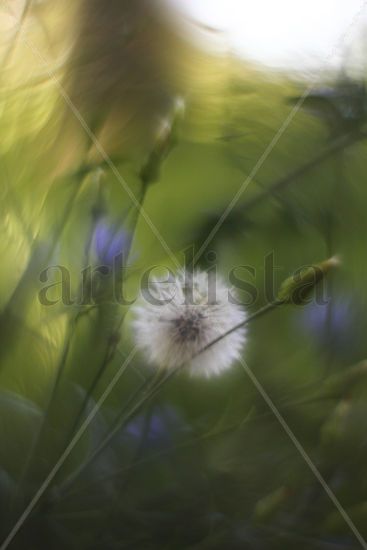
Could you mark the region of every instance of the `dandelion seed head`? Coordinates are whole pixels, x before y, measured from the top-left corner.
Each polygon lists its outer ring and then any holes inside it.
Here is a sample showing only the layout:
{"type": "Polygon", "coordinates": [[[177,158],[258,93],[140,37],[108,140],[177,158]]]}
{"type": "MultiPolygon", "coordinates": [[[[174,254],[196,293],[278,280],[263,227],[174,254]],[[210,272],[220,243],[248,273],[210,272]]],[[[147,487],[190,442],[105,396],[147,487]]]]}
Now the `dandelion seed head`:
{"type": "Polygon", "coordinates": [[[229,290],[221,279],[210,280],[207,272],[196,271],[193,275],[183,272],[179,273],[174,282],[163,283],[155,279],[150,282],[149,291],[154,300],[144,298],[133,310],[134,317],[133,326],[136,343],[144,353],[149,363],[171,369],[182,366],[193,375],[209,377],[221,373],[229,368],[239,357],[245,341],[245,329],[240,327],[203,351],[206,346],[235,326],[243,322],[246,317],[242,307],[230,300],[229,290]]]}

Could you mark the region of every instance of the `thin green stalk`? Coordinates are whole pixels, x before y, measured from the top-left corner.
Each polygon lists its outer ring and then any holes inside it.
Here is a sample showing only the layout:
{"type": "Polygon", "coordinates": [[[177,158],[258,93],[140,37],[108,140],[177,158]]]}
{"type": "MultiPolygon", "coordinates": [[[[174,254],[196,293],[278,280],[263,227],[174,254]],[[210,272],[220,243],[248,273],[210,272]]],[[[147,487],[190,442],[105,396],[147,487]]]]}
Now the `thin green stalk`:
{"type": "Polygon", "coordinates": [[[71,428],[68,433],[65,439],[67,445],[76,432],[87,406],[90,399],[98,385],[107,367],[110,363],[114,354],[108,350],[105,355],[104,359],[95,376],[83,399],[82,403],[78,412],[75,418],[71,428]]]}
{"type": "MultiPolygon", "coordinates": [[[[346,180],[344,161],[344,150],[339,155],[335,155],[333,161],[334,175],[333,188],[329,204],[329,209],[327,212],[327,224],[325,232],[325,237],[328,257],[332,257],[337,252],[336,233],[339,222],[338,217],[340,214],[340,207],[343,200],[342,190],[345,188],[346,180]]],[[[334,314],[334,309],[335,305],[333,300],[333,296],[335,288],[335,278],[331,275],[328,286],[328,292],[329,298],[326,307],[325,331],[327,343],[330,344],[332,333],[332,322],[334,314]]],[[[324,362],[325,368],[325,375],[330,374],[333,364],[334,354],[331,346],[328,345],[324,362]]]]}
{"type": "Polygon", "coordinates": [[[29,453],[18,482],[11,508],[13,508],[21,494],[24,486],[27,481],[35,458],[37,454],[38,449],[43,437],[49,418],[52,406],[57,394],[60,382],[64,372],[69,351],[71,343],[75,320],[74,318],[69,327],[69,333],[64,345],[62,354],[57,368],[52,387],[42,418],[41,424],[33,441],[29,453]]]}
{"type": "MultiPolygon", "coordinates": [[[[154,183],[157,179],[161,165],[173,143],[170,143],[170,133],[165,140],[159,140],[149,156],[145,164],[143,165],[139,175],[142,183],[142,188],[140,200],[136,206],[132,229],[132,235],[130,243],[130,247],[128,253],[128,259],[130,255],[133,240],[140,214],[146,195],[151,183],[154,183]]],[[[106,357],[96,375],[90,388],[87,393],[80,410],[69,434],[71,440],[79,424],[81,418],[87,405],[89,398],[95,390],[108,365],[114,354],[107,353],[106,357]]],[[[116,422],[119,426],[119,421],[117,418],[116,422]]],[[[128,400],[128,403],[132,401],[128,400]]]]}
{"type": "MultiPolygon", "coordinates": [[[[0,319],[4,319],[13,306],[19,294],[22,290],[29,277],[29,270],[31,269],[34,258],[34,254],[39,246],[39,242],[36,237],[31,247],[30,254],[30,258],[27,266],[20,279],[0,314],[0,319]]],[[[61,221],[55,230],[52,236],[53,238],[53,243],[47,252],[47,254],[43,261],[45,263],[51,259],[58,241],[66,225],[68,219],[81,187],[79,183],[77,190],[73,189],[72,195],[70,197],[64,210],[61,221]]],[[[43,270],[44,265],[42,267],[43,270]]]]}
{"type": "Polygon", "coordinates": [[[352,134],[344,135],[336,139],[325,149],[316,155],[310,160],[305,163],[298,168],[275,181],[270,186],[256,194],[256,195],[242,205],[241,210],[242,213],[246,212],[254,207],[265,198],[280,191],[293,181],[304,175],[329,157],[342,150],[355,144],[358,140],[367,138],[364,133],[354,133],[352,134]]]}
{"type": "MultiPolygon", "coordinates": [[[[66,439],[66,444],[70,441],[74,435],[78,427],[91,396],[93,395],[101,380],[108,366],[114,357],[117,347],[117,342],[111,346],[113,347],[107,349],[105,356],[84,398],[79,411],[77,414],[75,419],[66,439]]],[[[140,209],[143,204],[146,197],[148,186],[144,183],[142,187],[142,192],[139,203],[140,208],[134,208],[135,214],[131,232],[131,237],[129,250],[127,252],[127,262],[131,253],[132,243],[139,217],[140,209]]],[[[120,329],[124,319],[123,315],[117,327],[117,332],[120,329]]]]}
{"type": "Polygon", "coordinates": [[[276,300],[264,306],[248,317],[242,322],[234,326],[210,342],[202,349],[196,354],[192,357],[194,358],[204,352],[211,347],[223,339],[237,330],[244,327],[247,324],[273,310],[277,307],[286,303],[281,300],[276,300]]]}
{"type": "MultiPolygon", "coordinates": [[[[145,380],[129,398],[122,410],[117,416],[111,429],[97,448],[92,453],[88,458],[70,477],[60,489],[63,491],[68,488],[95,460],[104,450],[108,446],[115,436],[120,430],[149,399],[155,394],[157,390],[163,384],[160,381],[165,373],[165,370],[158,370],[152,378],[145,380]],[[137,402],[130,410],[127,410],[129,406],[139,395],[141,393],[141,398],[137,402]]],[[[167,375],[164,379],[166,382],[167,375]]]]}
{"type": "MultiPolygon", "coordinates": [[[[56,373],[52,387],[42,419],[40,427],[33,442],[26,462],[21,475],[15,497],[16,502],[28,477],[40,444],[44,435],[51,411],[52,406],[56,398],[60,383],[64,373],[73,337],[77,323],[81,316],[85,314],[85,311],[78,311],[70,322],[68,331],[59,363],[56,369],[56,373]]],[[[70,210],[69,206],[75,201],[75,196],[73,196],[64,211],[63,219],[64,223],[60,223],[59,230],[61,232],[67,220],[70,210]]],[[[88,262],[92,240],[91,235],[85,247],[85,261],[88,262]]]]}

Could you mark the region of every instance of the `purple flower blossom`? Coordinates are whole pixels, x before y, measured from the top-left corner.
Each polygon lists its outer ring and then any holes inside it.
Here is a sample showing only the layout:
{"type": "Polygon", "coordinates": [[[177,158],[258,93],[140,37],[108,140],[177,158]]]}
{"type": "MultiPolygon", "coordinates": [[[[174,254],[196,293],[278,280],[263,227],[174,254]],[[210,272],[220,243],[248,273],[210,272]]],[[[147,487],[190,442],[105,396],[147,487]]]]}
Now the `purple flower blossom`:
{"type": "Polygon", "coordinates": [[[356,306],[351,300],[345,299],[333,299],[328,304],[322,305],[313,303],[306,307],[301,318],[302,328],[313,337],[317,344],[322,348],[326,348],[338,354],[347,354],[358,347],[359,333],[359,327],[358,312],[356,306]]]}
{"type": "Polygon", "coordinates": [[[143,414],[138,416],[129,423],[126,428],[123,435],[137,440],[144,437],[144,447],[147,449],[155,449],[170,448],[174,442],[175,435],[185,432],[187,428],[183,420],[181,419],[176,410],[171,407],[161,407],[155,411],[152,415],[147,417],[143,414]]]}
{"type": "Polygon", "coordinates": [[[94,231],[94,248],[99,262],[104,265],[110,266],[118,256],[128,254],[130,245],[130,235],[123,229],[117,229],[112,226],[102,219],[97,224],[94,231]]]}

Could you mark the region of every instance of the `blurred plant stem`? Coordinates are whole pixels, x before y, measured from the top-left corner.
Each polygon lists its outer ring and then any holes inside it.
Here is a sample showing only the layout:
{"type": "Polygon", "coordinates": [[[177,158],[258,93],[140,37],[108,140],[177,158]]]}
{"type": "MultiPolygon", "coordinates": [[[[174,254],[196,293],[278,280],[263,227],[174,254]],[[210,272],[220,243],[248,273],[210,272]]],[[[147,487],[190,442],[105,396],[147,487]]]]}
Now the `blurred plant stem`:
{"type": "MultiPolygon", "coordinates": [[[[75,332],[80,318],[89,312],[89,308],[77,311],[69,322],[68,330],[52,386],[39,429],[35,437],[27,459],[20,477],[15,495],[10,507],[12,511],[20,498],[31,472],[50,419],[51,412],[56,400],[62,378],[63,378],[75,332]]],[[[126,252],[128,259],[131,252],[132,242],[139,218],[140,212],[150,185],[158,179],[161,165],[170,150],[175,143],[175,137],[172,132],[176,129],[176,112],[175,117],[168,129],[162,134],[158,136],[155,146],[141,169],[140,178],[142,183],[139,204],[135,207],[129,248],[126,252]]],[[[79,410],[66,438],[66,446],[73,437],[78,428],[88,404],[105,372],[115,355],[119,340],[118,338],[110,338],[102,362],[86,392],[79,410]]],[[[85,168],[73,175],[73,180],[77,179],[78,186],[77,191],[73,188],[72,193],[63,211],[62,217],[53,234],[52,245],[46,252],[46,260],[51,258],[54,250],[65,227],[79,192],[88,173],[85,168]]],[[[85,265],[89,265],[93,234],[96,219],[103,208],[101,204],[102,197],[101,178],[103,172],[100,167],[93,169],[94,182],[99,188],[95,206],[92,210],[92,218],[91,229],[85,248],[85,265]]],[[[17,298],[19,293],[28,279],[28,270],[27,270],[18,284],[2,315],[7,316],[7,312],[17,298]]],[[[117,322],[114,332],[119,334],[124,318],[124,313],[117,322]]],[[[104,304],[95,304],[98,309],[103,308],[104,304]]],[[[32,248],[39,246],[36,239],[32,248]]],[[[44,203],[47,207],[47,197],[44,203]]],[[[27,3],[25,11],[29,8],[27,3]]]]}
{"type": "Polygon", "coordinates": [[[75,317],[69,324],[69,331],[64,343],[63,349],[59,363],[56,369],[56,373],[43,415],[40,426],[34,438],[32,445],[25,463],[17,485],[17,489],[14,496],[13,502],[10,507],[12,511],[22,496],[22,492],[31,474],[32,470],[41,442],[46,430],[48,423],[52,407],[54,404],[62,377],[65,370],[68,355],[72,340],[77,318],[75,317]]]}
{"type": "MultiPolygon", "coordinates": [[[[40,427],[35,437],[18,483],[18,487],[14,499],[14,505],[21,496],[23,488],[27,481],[30,474],[49,421],[52,408],[55,403],[60,384],[64,374],[70,350],[77,325],[80,318],[88,313],[90,309],[83,309],[76,312],[69,321],[67,334],[66,334],[62,351],[56,370],[52,386],[42,418],[40,427]]],[[[91,233],[85,248],[85,262],[87,265],[92,241],[91,233]]]]}
{"type": "MultiPolygon", "coordinates": [[[[347,183],[345,171],[345,166],[344,149],[337,154],[333,154],[332,160],[334,173],[334,185],[330,200],[329,208],[326,214],[325,240],[326,244],[327,254],[333,256],[337,251],[338,242],[337,244],[338,217],[341,211],[341,206],[343,202],[343,190],[347,183]]],[[[333,300],[335,289],[335,279],[331,273],[328,292],[329,297],[326,309],[325,329],[327,341],[332,341],[333,324],[333,320],[335,313],[335,305],[333,300]]],[[[330,345],[326,351],[325,362],[325,375],[330,374],[335,357],[333,349],[330,345]]]]}
{"type": "MultiPolygon", "coordinates": [[[[127,263],[130,256],[133,241],[141,210],[143,206],[149,187],[159,179],[160,172],[162,164],[176,142],[177,121],[179,113],[177,107],[172,116],[170,123],[158,136],[154,147],[141,168],[139,175],[141,183],[141,194],[139,198],[139,202],[134,209],[134,218],[132,223],[129,249],[127,251],[127,263]]],[[[115,338],[107,347],[104,358],[93,379],[86,393],[80,409],[71,428],[66,439],[66,445],[72,438],[77,430],[90,399],[93,395],[99,384],[107,368],[115,356],[119,340],[115,338]]],[[[123,314],[117,324],[116,334],[119,334],[124,318],[123,314]]]]}
{"type": "Polygon", "coordinates": [[[367,137],[365,133],[361,132],[354,132],[349,134],[339,137],[334,140],[324,149],[310,160],[305,163],[298,168],[275,181],[268,187],[262,190],[242,205],[241,212],[247,212],[256,206],[264,199],[270,195],[274,195],[311,170],[328,158],[361,140],[367,137]]]}
{"type": "MultiPolygon", "coordinates": [[[[89,309],[78,309],[69,320],[67,334],[66,333],[62,352],[56,370],[51,389],[44,411],[39,429],[35,437],[18,483],[17,490],[14,499],[14,506],[21,495],[24,487],[30,475],[49,422],[52,408],[55,404],[61,381],[64,375],[70,350],[78,323],[81,317],[89,313],[89,309]]],[[[77,194],[71,198],[64,210],[63,216],[57,232],[60,235],[66,223],[73,203],[77,194]]],[[[88,265],[90,257],[90,253],[92,244],[93,233],[91,230],[85,246],[85,254],[84,264],[88,265]]],[[[100,172],[95,178],[99,189],[96,201],[96,206],[99,206],[101,187],[100,172]]],[[[57,240],[55,237],[54,246],[56,245],[57,240]]],[[[94,210],[91,216],[94,217],[94,210]]],[[[94,219],[91,224],[94,225],[94,219]]]]}
{"type": "MultiPolygon", "coordinates": [[[[80,181],[76,190],[73,186],[71,194],[63,211],[61,219],[54,229],[50,243],[46,244],[37,236],[32,243],[30,253],[28,264],[5,306],[0,314],[0,325],[3,320],[6,322],[8,316],[12,309],[16,309],[17,303],[22,300],[22,295],[28,288],[29,281],[32,280],[35,272],[37,273],[37,280],[42,270],[49,265],[60,238],[63,232],[73,208],[73,205],[77,199],[80,190],[82,186],[82,181],[80,181]]],[[[27,292],[24,300],[32,298],[27,292]]],[[[47,209],[47,197],[44,204],[44,208],[47,209]]],[[[21,309],[26,309],[24,302],[21,309]]]]}

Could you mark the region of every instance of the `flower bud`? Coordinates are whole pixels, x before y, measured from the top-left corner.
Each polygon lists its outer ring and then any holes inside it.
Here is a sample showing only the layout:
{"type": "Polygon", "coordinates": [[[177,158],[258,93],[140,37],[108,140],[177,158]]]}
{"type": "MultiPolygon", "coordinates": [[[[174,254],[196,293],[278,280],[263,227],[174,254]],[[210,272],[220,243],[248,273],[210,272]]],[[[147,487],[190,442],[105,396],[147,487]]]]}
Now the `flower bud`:
{"type": "Polygon", "coordinates": [[[297,271],[283,282],[278,293],[277,299],[280,303],[300,305],[305,303],[306,299],[317,283],[323,280],[330,270],[336,267],[340,264],[340,260],[336,257],[333,257],[318,264],[301,269],[297,271]]]}

